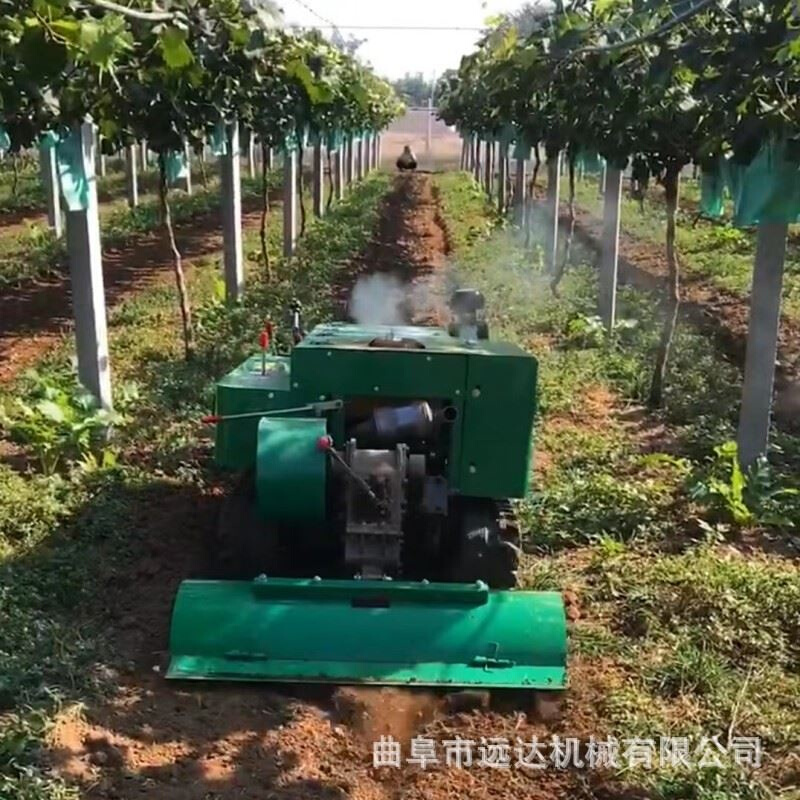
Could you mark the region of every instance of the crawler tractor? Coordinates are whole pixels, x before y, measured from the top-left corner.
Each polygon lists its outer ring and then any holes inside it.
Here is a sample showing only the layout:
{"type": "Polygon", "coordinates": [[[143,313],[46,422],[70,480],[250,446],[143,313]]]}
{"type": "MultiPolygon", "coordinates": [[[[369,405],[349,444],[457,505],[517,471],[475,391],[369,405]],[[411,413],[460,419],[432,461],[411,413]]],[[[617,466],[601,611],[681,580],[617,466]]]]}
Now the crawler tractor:
{"type": "Polygon", "coordinates": [[[295,345],[289,355],[271,354],[266,346],[217,383],[215,458],[220,467],[240,473],[238,488],[221,509],[220,557],[233,554],[234,580],[188,580],[181,585],[173,608],[169,678],[387,684],[498,689],[560,690],[566,685],[566,621],[561,594],[516,589],[520,542],[510,498],[523,497],[528,483],[537,380],[537,360],[512,344],[490,340],[483,316],[483,297],[473,290],[459,290],[452,298],[453,321],[448,329],[331,323],[320,325],[304,336],[295,309],[295,345]]]}

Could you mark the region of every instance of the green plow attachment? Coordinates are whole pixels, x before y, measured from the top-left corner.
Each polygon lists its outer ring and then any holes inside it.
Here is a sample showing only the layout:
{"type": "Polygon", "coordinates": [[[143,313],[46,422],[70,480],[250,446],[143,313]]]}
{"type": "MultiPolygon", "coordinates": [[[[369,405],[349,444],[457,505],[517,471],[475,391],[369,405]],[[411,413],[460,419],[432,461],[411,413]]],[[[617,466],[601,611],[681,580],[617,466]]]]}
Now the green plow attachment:
{"type": "Polygon", "coordinates": [[[171,663],[166,677],[176,679],[307,682],[559,690],[566,685],[566,622],[562,596],[557,592],[491,591],[482,583],[468,584],[350,580],[259,578],[253,581],[184,581],[174,604],[170,638],[171,663]]]}

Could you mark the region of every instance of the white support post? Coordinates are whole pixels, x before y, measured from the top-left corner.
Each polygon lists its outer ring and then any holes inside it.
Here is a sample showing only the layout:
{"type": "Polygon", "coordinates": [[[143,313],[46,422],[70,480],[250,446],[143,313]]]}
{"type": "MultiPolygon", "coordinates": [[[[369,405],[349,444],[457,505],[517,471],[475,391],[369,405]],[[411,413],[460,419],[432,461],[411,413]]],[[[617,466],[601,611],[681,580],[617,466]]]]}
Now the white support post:
{"type": "Polygon", "coordinates": [[[192,175],[192,157],[191,159],[192,151],[188,142],[184,142],[184,150],[186,165],[186,174],[184,182],[184,188],[187,194],[191,196],[193,192],[192,175]]]}
{"type": "Polygon", "coordinates": [[[525,198],[527,179],[527,162],[523,159],[517,159],[514,186],[514,196],[515,220],[517,225],[522,225],[524,221],[524,214],[525,198]]]}
{"type": "Polygon", "coordinates": [[[382,166],[383,160],[383,142],[382,135],[379,134],[377,141],[378,141],[377,148],[377,165],[379,169],[382,166]]]}
{"type": "Polygon", "coordinates": [[[273,148],[269,147],[271,148],[267,148],[266,155],[266,166],[268,171],[274,170],[274,153],[273,148]]]}
{"type": "Polygon", "coordinates": [[[356,147],[352,136],[349,136],[346,141],[346,182],[348,187],[351,186],[356,176],[356,147]]]}
{"type": "Polygon", "coordinates": [[[148,168],[148,147],[147,140],[141,140],[141,149],[140,158],[142,171],[146,172],[148,168]]]}
{"type": "Polygon", "coordinates": [[[492,142],[486,140],[484,150],[484,188],[488,196],[491,197],[492,189],[492,142]]]}
{"type": "Polygon", "coordinates": [[[360,177],[364,178],[368,176],[370,170],[369,161],[369,135],[365,133],[361,140],[361,173],[360,177]]]}
{"type": "Polygon", "coordinates": [[[364,148],[363,146],[364,142],[363,136],[355,143],[356,155],[356,180],[361,180],[364,176],[364,148]]]}
{"type": "Polygon", "coordinates": [[[229,302],[235,302],[241,299],[244,289],[244,268],[241,213],[240,143],[238,122],[236,121],[227,126],[227,144],[226,153],[221,159],[221,195],[222,207],[224,271],[226,298],[229,302]]]}
{"type": "Polygon", "coordinates": [[[295,251],[297,236],[297,155],[295,147],[288,147],[284,150],[283,159],[283,171],[283,250],[285,258],[290,258],[295,251]]]}
{"type": "Polygon", "coordinates": [[[506,193],[507,179],[508,157],[508,146],[500,144],[499,149],[497,204],[498,211],[501,215],[505,213],[506,209],[506,193]]]}
{"type": "Polygon", "coordinates": [[[433,97],[431,96],[428,100],[428,116],[427,121],[426,144],[426,153],[430,158],[432,151],[432,136],[433,114],[433,97]]]}
{"type": "Polygon", "coordinates": [[[103,274],[98,200],[95,172],[95,126],[87,121],[79,129],[83,167],[88,183],[88,200],[86,210],[67,211],[66,239],[69,262],[79,380],[97,399],[103,408],[112,408],[112,397],[103,274]]]}
{"type": "Polygon", "coordinates": [[[40,147],[40,169],[41,181],[46,195],[48,224],[53,231],[56,238],[61,238],[63,234],[63,225],[61,209],[61,198],[58,177],[58,169],[55,145],[48,147],[40,147]]]}
{"type": "Polygon", "coordinates": [[[248,135],[248,170],[250,179],[255,180],[257,176],[256,161],[256,155],[255,136],[253,132],[249,130],[248,135]]]}
{"type": "Polygon", "coordinates": [[[130,145],[125,148],[126,193],[128,205],[131,209],[138,207],[139,203],[137,164],[137,151],[138,149],[136,145],[130,145]]]}
{"type": "Polygon", "coordinates": [[[312,186],[313,212],[315,216],[319,218],[323,216],[324,212],[324,173],[323,148],[321,139],[313,146],[312,167],[312,186]]]}
{"type": "Polygon", "coordinates": [[[748,467],[767,452],[777,351],[784,266],[788,226],[786,222],[760,223],[758,229],[755,262],[754,266],[741,407],[738,432],[739,459],[743,467],[748,467]]]}
{"type": "Polygon", "coordinates": [[[547,191],[547,201],[546,216],[547,228],[545,236],[545,266],[549,272],[555,273],[557,263],[558,247],[559,212],[561,165],[562,160],[560,151],[555,156],[547,159],[547,172],[548,176],[547,191]]]}
{"type": "Polygon", "coordinates": [[[602,235],[599,274],[599,314],[607,331],[612,332],[615,322],[616,293],[617,287],[621,199],[622,195],[622,170],[609,166],[605,174],[602,235]]]}
{"type": "Polygon", "coordinates": [[[345,193],[345,182],[344,165],[345,159],[344,150],[344,146],[340,145],[333,155],[334,165],[334,186],[336,199],[340,201],[344,199],[345,193]]]}

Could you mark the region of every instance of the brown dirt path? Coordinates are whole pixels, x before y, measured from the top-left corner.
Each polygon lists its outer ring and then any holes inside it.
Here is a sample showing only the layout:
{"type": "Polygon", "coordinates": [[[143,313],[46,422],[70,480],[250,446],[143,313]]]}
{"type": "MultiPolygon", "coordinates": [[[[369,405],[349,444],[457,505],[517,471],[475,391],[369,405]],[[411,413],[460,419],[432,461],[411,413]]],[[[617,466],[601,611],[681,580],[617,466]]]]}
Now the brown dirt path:
{"type": "MultiPolygon", "coordinates": [[[[568,702],[566,720],[546,726],[516,707],[453,710],[437,694],[390,689],[277,688],[265,685],[177,684],[164,681],[171,603],[181,579],[202,574],[206,563],[204,543],[211,539],[221,490],[212,488],[202,495],[165,486],[151,490],[134,504],[141,518],[134,521],[145,554],[129,573],[100,588],[99,608],[110,637],[112,677],[118,688],[112,697],[89,704],[83,713],[63,714],[51,736],[48,758],[55,771],[77,785],[87,799],[220,800],[247,798],[263,800],[374,800],[520,797],[541,800],[576,798],[583,779],[571,771],[522,769],[516,765],[515,740],[548,739],[552,733],[588,738],[589,734],[602,735],[591,713],[614,675],[576,659],[570,666],[578,694],[568,702]],[[406,759],[411,735],[424,735],[437,741],[440,763],[425,770],[403,763],[400,769],[372,766],[372,742],[381,734],[391,734],[401,742],[406,759]],[[442,742],[458,736],[474,742],[474,766],[462,769],[445,766],[442,742]],[[510,741],[510,769],[478,766],[480,746],[493,736],[510,741]]],[[[418,286],[444,271],[448,246],[430,176],[398,178],[384,205],[374,240],[357,265],[356,275],[378,270],[407,277],[418,286]]]]}
{"type": "Polygon", "coordinates": [[[416,324],[447,324],[447,292],[449,281],[447,266],[450,244],[439,207],[436,189],[429,173],[419,172],[413,174],[397,175],[392,189],[383,200],[375,236],[357,263],[349,266],[341,281],[336,293],[345,315],[354,316],[352,304],[348,307],[354,283],[371,275],[386,279],[375,284],[374,293],[391,292],[397,297],[397,303],[380,301],[376,296],[376,303],[382,306],[381,311],[394,319],[379,320],[387,322],[399,321],[416,324]]]}
{"type": "MultiPolygon", "coordinates": [[[[34,281],[0,295],[0,382],[9,380],[34,363],[72,327],[72,311],[69,274],[50,279],[34,281]]],[[[105,249],[103,255],[103,268],[107,308],[111,309],[132,294],[157,281],[171,280],[173,273],[171,251],[162,231],[158,230],[145,235],[124,246],[105,249]]],[[[217,213],[200,216],[176,226],[178,242],[188,268],[192,261],[219,253],[223,245],[217,213]]],[[[253,209],[252,204],[243,213],[243,227],[250,228],[258,226],[259,212],[253,209]]]]}

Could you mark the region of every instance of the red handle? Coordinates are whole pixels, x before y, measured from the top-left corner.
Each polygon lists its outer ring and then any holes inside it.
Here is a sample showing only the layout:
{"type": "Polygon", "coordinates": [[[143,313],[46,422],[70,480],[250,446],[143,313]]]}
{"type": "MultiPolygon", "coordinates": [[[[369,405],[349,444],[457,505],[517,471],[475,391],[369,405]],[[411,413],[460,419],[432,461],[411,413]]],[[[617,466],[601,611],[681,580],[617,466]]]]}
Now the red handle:
{"type": "Polygon", "coordinates": [[[328,435],[324,435],[317,439],[317,449],[320,451],[327,451],[331,450],[333,446],[333,442],[332,438],[328,435]]]}
{"type": "Polygon", "coordinates": [[[202,417],[201,421],[205,424],[216,424],[224,419],[220,416],[216,415],[209,415],[202,417]]]}

